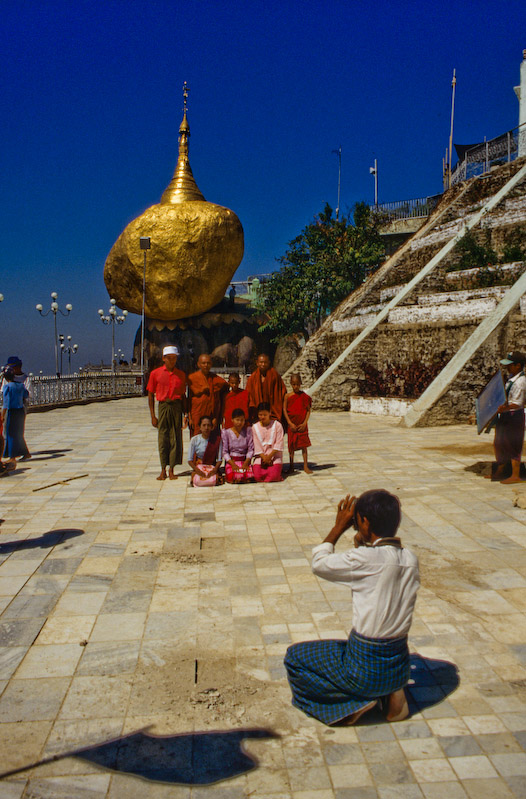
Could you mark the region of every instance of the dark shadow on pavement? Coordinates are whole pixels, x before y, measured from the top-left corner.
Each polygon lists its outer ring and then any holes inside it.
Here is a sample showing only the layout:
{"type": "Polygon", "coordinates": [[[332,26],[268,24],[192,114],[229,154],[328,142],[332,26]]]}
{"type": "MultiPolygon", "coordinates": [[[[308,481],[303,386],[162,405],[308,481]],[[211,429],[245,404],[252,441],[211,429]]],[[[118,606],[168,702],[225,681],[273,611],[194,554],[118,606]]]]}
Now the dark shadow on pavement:
{"type": "MultiPolygon", "coordinates": [[[[32,459],[35,459],[36,456],[48,456],[52,458],[57,457],[63,457],[62,453],[72,452],[72,448],[67,448],[63,449],[54,449],[38,451],[32,453],[32,459]]],[[[38,460],[43,460],[47,458],[42,457],[38,460]]]]}
{"type": "MultiPolygon", "coordinates": [[[[303,466],[302,462],[298,461],[295,464],[295,468],[293,472],[289,473],[287,470],[288,468],[288,464],[283,463],[283,467],[282,473],[283,479],[289,479],[297,475],[304,473],[303,466]]],[[[325,470],[335,468],[336,464],[332,463],[322,464],[316,464],[309,461],[309,466],[313,472],[316,472],[325,470]]]]}
{"type": "Polygon", "coordinates": [[[457,667],[451,662],[427,658],[414,653],[410,656],[411,666],[411,681],[405,689],[411,716],[441,702],[459,686],[460,680],[457,667]]]}
{"type": "Polygon", "coordinates": [[[15,477],[22,474],[23,473],[30,470],[29,467],[21,467],[17,466],[16,469],[9,470],[5,476],[6,477],[15,477]]]}
{"type": "Polygon", "coordinates": [[[0,774],[1,779],[31,768],[68,757],[76,757],[112,771],[134,775],[145,780],[173,784],[198,785],[208,785],[241,775],[258,767],[257,760],[242,750],[242,739],[280,738],[277,734],[268,729],[250,728],[246,729],[181,734],[170,736],[154,736],[143,730],[93,746],[51,757],[15,770],[0,774]]]}
{"type": "MultiPolygon", "coordinates": [[[[474,473],[486,477],[494,474],[497,466],[496,462],[492,461],[479,461],[464,467],[465,471],[474,473]]],[[[498,481],[505,479],[511,476],[512,471],[510,461],[504,467],[502,473],[498,478],[498,481]]],[[[522,480],[526,480],[526,464],[521,462],[520,471],[520,476],[522,480]]]]}
{"type": "Polygon", "coordinates": [[[84,534],[84,530],[72,528],[73,529],[60,529],[47,532],[36,538],[32,538],[16,541],[12,541],[0,543],[0,554],[8,554],[19,550],[37,548],[51,548],[67,540],[84,534]]]}
{"type": "MultiPolygon", "coordinates": [[[[417,654],[410,655],[411,671],[410,682],[404,687],[409,707],[409,717],[443,701],[459,686],[460,680],[457,667],[451,662],[426,658],[417,654]]],[[[387,723],[381,710],[378,706],[362,717],[357,724],[361,726],[376,725],[380,723],[387,723]]]]}

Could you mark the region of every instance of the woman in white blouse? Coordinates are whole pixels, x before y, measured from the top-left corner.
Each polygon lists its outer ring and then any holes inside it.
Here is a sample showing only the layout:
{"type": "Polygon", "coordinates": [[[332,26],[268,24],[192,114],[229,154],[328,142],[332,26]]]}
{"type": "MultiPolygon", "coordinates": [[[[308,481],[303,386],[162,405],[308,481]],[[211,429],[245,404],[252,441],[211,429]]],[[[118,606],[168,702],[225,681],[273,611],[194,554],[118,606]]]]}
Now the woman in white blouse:
{"type": "Polygon", "coordinates": [[[277,482],[282,480],[282,460],[284,431],[280,422],[270,418],[270,404],[262,401],[257,408],[258,422],[253,425],[252,430],[255,456],[253,466],[254,477],[257,482],[277,482]]]}

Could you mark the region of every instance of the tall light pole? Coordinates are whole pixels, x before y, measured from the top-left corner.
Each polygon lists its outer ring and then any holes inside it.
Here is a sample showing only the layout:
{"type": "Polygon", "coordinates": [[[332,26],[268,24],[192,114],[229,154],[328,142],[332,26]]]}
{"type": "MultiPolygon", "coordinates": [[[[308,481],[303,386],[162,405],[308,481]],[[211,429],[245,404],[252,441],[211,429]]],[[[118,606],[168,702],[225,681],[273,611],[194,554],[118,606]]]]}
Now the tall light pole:
{"type": "Polygon", "coordinates": [[[449,152],[448,175],[448,188],[451,188],[451,177],[452,173],[451,171],[452,151],[453,137],[454,115],[455,100],[456,82],[456,69],[453,70],[452,87],[452,94],[451,117],[450,133],[449,144],[449,152]]]}
{"type": "Polygon", "coordinates": [[[337,197],[336,218],[337,222],[339,218],[340,204],[340,200],[341,178],[341,159],[342,149],[341,144],[337,150],[332,150],[333,154],[337,154],[338,158],[339,165],[338,172],[338,192],[337,197]]]}
{"type": "Polygon", "coordinates": [[[376,207],[378,204],[378,172],[377,159],[375,158],[374,162],[374,166],[369,168],[370,174],[374,175],[374,203],[376,207]]]}
{"type": "Polygon", "coordinates": [[[103,309],[99,309],[98,312],[100,319],[105,325],[110,325],[112,332],[112,346],[111,355],[112,373],[115,374],[115,325],[124,323],[128,314],[128,310],[124,310],[121,315],[117,315],[116,300],[112,298],[110,301],[110,308],[107,317],[104,313],[103,309]]]}
{"type": "Polygon", "coordinates": [[[66,313],[60,309],[57,300],[58,296],[57,292],[51,292],[51,298],[52,300],[50,310],[44,313],[42,304],[36,304],[36,309],[40,314],[41,316],[45,317],[52,313],[54,317],[54,338],[55,360],[56,376],[60,377],[58,358],[58,350],[57,315],[58,312],[63,316],[68,316],[72,310],[72,305],[68,303],[65,307],[66,309],[66,313]]]}
{"type": "Polygon", "coordinates": [[[144,345],[145,323],[145,299],[146,277],[146,272],[147,250],[151,249],[151,241],[150,237],[140,237],[140,249],[144,251],[143,273],[142,294],[141,334],[141,347],[140,360],[141,378],[143,384],[144,382],[144,345]]]}
{"type": "Polygon", "coordinates": [[[62,340],[60,345],[61,351],[61,368],[62,366],[62,354],[67,352],[68,356],[68,375],[71,375],[71,355],[76,353],[78,349],[78,344],[71,344],[72,336],[68,335],[66,338],[67,342],[68,342],[66,346],[64,343],[64,338],[65,337],[61,336],[62,340]]]}

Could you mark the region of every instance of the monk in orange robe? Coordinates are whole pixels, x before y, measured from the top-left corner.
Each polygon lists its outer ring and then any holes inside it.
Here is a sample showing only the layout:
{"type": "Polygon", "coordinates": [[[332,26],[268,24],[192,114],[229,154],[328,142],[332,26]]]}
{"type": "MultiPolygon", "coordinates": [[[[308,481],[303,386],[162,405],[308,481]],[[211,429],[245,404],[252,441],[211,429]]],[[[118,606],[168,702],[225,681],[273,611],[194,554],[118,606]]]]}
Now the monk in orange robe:
{"type": "Polygon", "coordinates": [[[207,415],[211,417],[214,429],[220,427],[223,416],[224,397],[228,389],[228,383],[221,377],[211,372],[212,360],[208,354],[201,354],[198,359],[198,370],[188,376],[189,398],[189,420],[192,436],[199,432],[199,424],[201,417],[207,415]]]}
{"type": "Polygon", "coordinates": [[[229,375],[228,382],[230,389],[226,396],[224,408],[224,419],[223,428],[227,429],[232,427],[232,412],[237,409],[243,410],[247,422],[249,417],[248,400],[248,391],[240,389],[240,378],[238,373],[233,373],[229,375]]]}
{"type": "Polygon", "coordinates": [[[270,359],[268,355],[260,354],[257,360],[257,368],[248,379],[246,389],[248,393],[250,419],[253,423],[257,421],[257,408],[260,403],[265,402],[269,403],[271,419],[275,419],[281,422],[283,413],[283,402],[287,391],[284,383],[279,373],[270,364],[270,359]]]}

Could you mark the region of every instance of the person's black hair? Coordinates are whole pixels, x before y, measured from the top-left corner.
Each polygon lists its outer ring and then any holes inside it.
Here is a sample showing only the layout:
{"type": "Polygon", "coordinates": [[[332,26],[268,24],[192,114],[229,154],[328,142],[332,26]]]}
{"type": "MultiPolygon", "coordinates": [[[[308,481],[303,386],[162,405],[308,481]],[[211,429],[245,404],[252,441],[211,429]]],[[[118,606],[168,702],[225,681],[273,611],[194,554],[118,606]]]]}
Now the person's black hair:
{"type": "Polygon", "coordinates": [[[244,410],[240,408],[237,408],[232,411],[231,416],[232,419],[236,418],[241,416],[246,417],[244,410]]]}
{"type": "Polygon", "coordinates": [[[257,410],[258,414],[261,411],[266,411],[270,412],[271,408],[270,409],[270,404],[267,402],[262,402],[257,406],[257,410]]]}
{"type": "Polygon", "coordinates": [[[355,514],[359,513],[362,518],[367,518],[369,522],[369,530],[379,537],[391,537],[395,535],[401,520],[401,508],[399,498],[383,489],[365,491],[361,494],[356,503],[355,510],[355,514]]]}
{"type": "Polygon", "coordinates": [[[210,415],[206,414],[206,415],[201,416],[199,420],[199,427],[200,427],[203,420],[208,419],[212,425],[212,418],[210,415]]]}
{"type": "Polygon", "coordinates": [[[13,369],[9,368],[4,368],[3,372],[3,376],[6,381],[9,382],[13,382],[15,377],[15,374],[13,369]]]}

